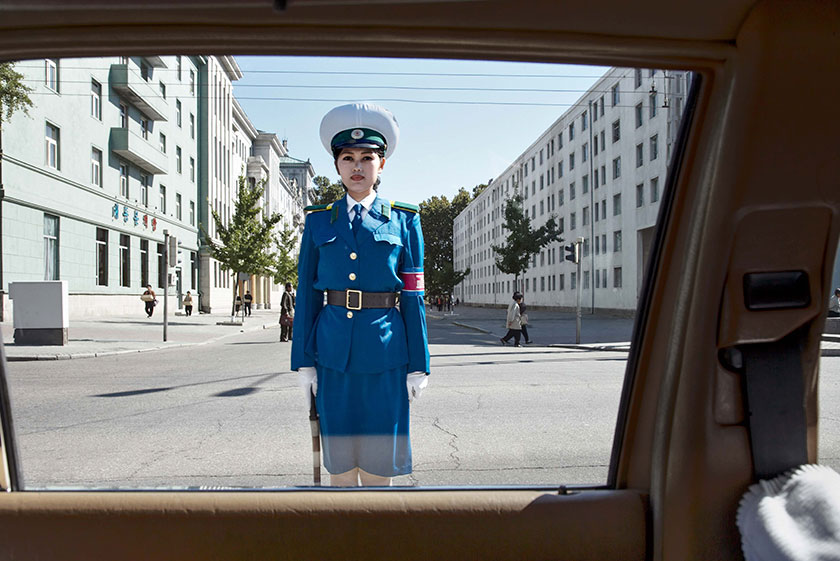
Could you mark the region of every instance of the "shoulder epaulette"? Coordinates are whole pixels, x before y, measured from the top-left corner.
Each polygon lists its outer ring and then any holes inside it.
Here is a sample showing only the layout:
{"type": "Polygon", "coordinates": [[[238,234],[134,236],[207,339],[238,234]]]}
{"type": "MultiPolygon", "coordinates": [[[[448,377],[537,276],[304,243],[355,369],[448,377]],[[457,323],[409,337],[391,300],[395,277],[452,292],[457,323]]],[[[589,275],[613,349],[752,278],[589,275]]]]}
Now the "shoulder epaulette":
{"type": "Polygon", "coordinates": [[[398,201],[391,201],[391,207],[394,208],[415,213],[420,213],[420,208],[416,205],[412,204],[398,201]]]}
{"type": "Polygon", "coordinates": [[[318,205],[311,205],[304,208],[304,212],[316,212],[321,211],[330,210],[333,204],[332,202],[328,204],[318,205]]]}

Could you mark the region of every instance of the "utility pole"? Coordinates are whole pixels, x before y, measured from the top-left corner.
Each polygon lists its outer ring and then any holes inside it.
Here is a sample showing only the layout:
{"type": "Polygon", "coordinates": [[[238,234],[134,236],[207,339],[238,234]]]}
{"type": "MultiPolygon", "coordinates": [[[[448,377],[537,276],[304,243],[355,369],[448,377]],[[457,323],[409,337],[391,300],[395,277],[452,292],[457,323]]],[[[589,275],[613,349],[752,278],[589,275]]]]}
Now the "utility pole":
{"type": "Polygon", "coordinates": [[[581,336],[581,270],[582,272],[581,258],[582,246],[584,242],[584,237],[579,237],[576,241],[571,244],[564,246],[566,254],[564,258],[566,261],[570,261],[576,264],[576,344],[580,344],[581,336]]]}

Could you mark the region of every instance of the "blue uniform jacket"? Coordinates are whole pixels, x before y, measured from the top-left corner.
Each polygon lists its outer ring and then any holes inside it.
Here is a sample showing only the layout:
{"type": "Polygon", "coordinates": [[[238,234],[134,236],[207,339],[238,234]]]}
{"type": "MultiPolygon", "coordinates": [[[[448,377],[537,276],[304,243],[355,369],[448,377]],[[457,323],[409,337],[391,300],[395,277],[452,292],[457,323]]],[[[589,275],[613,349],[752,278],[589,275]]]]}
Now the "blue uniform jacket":
{"type": "Polygon", "coordinates": [[[408,372],[429,372],[429,357],[422,283],[423,261],[423,241],[419,214],[378,196],[361,224],[361,228],[356,237],[351,230],[345,198],[307,215],[300,251],[291,361],[292,370],[317,364],[346,373],[371,373],[406,366],[408,372]],[[343,306],[325,305],[323,291],[354,289],[366,292],[401,292],[399,308],[373,308],[349,311],[343,306]]]}

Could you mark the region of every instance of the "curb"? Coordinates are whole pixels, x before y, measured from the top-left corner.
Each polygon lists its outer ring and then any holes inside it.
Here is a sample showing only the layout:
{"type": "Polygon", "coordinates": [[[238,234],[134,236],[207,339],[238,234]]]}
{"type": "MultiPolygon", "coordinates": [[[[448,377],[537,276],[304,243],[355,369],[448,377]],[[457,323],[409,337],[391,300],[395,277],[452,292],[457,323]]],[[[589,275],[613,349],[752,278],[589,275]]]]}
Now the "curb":
{"type": "MultiPolygon", "coordinates": [[[[163,350],[195,346],[206,345],[236,334],[236,333],[227,333],[207,340],[191,343],[176,343],[169,345],[159,345],[152,347],[148,347],[137,349],[130,349],[113,351],[66,353],[47,354],[23,356],[6,356],[6,362],[56,361],[61,360],[82,359],[95,358],[135,353],[140,353],[163,350]]],[[[271,323],[258,325],[248,328],[239,330],[238,333],[244,333],[261,329],[270,329],[274,327],[274,322],[271,323]]]]}

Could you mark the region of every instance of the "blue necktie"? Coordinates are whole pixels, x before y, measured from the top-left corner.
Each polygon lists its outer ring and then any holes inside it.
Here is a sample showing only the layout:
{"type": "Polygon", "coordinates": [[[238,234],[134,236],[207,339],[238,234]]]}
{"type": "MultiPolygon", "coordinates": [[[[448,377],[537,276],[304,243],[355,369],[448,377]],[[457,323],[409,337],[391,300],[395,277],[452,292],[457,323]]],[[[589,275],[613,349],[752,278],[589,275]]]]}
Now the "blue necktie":
{"type": "Polygon", "coordinates": [[[358,231],[362,221],[362,205],[358,202],[353,208],[355,214],[352,220],[351,225],[353,233],[356,234],[358,231]]]}

